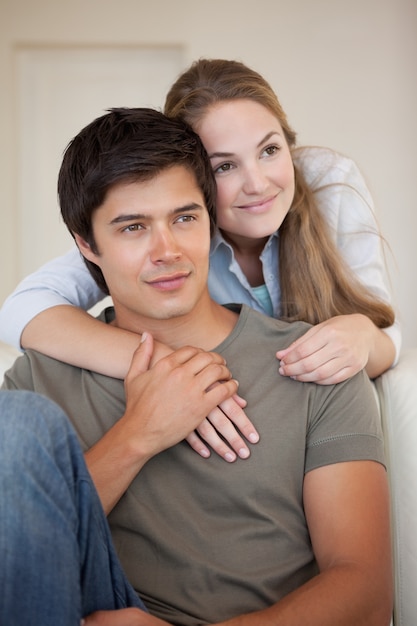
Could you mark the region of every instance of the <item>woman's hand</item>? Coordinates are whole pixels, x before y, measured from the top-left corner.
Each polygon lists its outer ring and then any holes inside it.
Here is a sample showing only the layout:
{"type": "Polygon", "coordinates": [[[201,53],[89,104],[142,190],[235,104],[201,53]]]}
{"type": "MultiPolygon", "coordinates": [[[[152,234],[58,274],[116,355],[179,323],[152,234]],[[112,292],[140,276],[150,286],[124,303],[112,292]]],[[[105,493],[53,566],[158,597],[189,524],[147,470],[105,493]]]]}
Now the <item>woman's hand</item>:
{"type": "Polygon", "coordinates": [[[384,372],[392,363],[394,356],[394,348],[390,339],[385,333],[375,326],[369,318],[361,314],[353,314],[334,317],[313,327],[286,349],[278,351],[276,355],[280,362],[279,371],[281,375],[290,377],[297,381],[312,382],[325,385],[337,383],[346,380],[365,368],[370,377],[374,377],[384,372]]]}
{"type": "Polygon", "coordinates": [[[210,451],[206,444],[210,445],[213,450],[227,462],[234,462],[238,456],[243,459],[250,457],[250,451],[243,436],[251,443],[258,443],[259,435],[243,409],[246,405],[246,400],[236,395],[226,400],[213,410],[194,432],[185,439],[196,452],[205,458],[210,457],[210,451]]]}

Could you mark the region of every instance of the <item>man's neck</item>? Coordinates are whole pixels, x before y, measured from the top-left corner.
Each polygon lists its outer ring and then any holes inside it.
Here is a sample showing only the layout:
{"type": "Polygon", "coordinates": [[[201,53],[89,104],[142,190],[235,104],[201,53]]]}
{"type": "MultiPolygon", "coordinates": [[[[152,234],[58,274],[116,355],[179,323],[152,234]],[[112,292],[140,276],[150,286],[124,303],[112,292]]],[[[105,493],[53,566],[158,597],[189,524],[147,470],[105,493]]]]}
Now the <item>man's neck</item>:
{"type": "Polygon", "coordinates": [[[158,341],[173,349],[177,349],[186,345],[191,345],[206,350],[213,350],[231,334],[239,316],[234,312],[214,302],[211,298],[201,300],[195,308],[188,314],[167,319],[133,318],[115,306],[115,325],[121,328],[138,333],[149,332],[158,341]]]}

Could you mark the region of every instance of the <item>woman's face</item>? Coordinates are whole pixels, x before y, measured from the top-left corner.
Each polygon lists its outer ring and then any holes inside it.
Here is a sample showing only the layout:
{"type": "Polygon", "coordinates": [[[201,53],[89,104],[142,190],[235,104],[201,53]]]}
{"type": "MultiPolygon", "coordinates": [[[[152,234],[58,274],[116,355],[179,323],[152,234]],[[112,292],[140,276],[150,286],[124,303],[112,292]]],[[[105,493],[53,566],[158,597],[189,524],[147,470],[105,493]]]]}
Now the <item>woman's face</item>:
{"type": "Polygon", "coordinates": [[[217,225],[232,242],[244,239],[265,239],[279,228],[291,205],[294,194],[294,169],[290,151],[281,126],[276,117],[262,105],[249,99],[218,102],[212,105],[195,127],[210,157],[217,183],[217,225]]]}

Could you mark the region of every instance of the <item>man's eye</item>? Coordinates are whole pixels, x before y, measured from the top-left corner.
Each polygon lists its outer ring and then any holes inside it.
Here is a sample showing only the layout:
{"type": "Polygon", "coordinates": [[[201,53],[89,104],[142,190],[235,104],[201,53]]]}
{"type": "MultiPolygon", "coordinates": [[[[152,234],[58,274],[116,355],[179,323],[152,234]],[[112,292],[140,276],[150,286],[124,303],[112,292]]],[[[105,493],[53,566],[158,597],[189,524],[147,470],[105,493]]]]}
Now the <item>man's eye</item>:
{"type": "Polygon", "coordinates": [[[176,222],[179,223],[186,223],[190,222],[195,221],[195,217],[191,215],[184,215],[177,218],[176,222]]]}
{"type": "Polygon", "coordinates": [[[142,225],[140,224],[131,224],[123,229],[123,232],[134,232],[142,229],[142,225]]]}

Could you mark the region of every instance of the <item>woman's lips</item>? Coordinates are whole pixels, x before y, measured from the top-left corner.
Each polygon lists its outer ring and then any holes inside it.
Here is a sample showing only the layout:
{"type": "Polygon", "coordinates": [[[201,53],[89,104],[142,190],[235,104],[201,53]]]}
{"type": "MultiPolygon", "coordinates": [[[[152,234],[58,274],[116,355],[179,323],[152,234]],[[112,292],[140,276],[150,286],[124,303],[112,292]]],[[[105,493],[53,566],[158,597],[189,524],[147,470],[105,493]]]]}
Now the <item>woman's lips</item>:
{"type": "Polygon", "coordinates": [[[273,204],[278,194],[268,197],[268,198],[242,205],[238,205],[236,209],[242,210],[249,213],[256,214],[260,214],[269,211],[273,204]]]}

